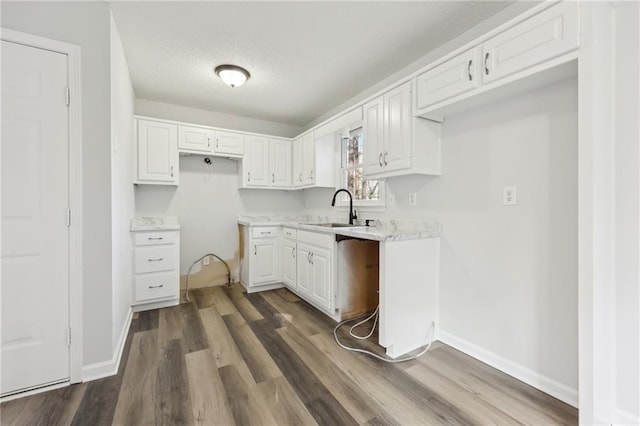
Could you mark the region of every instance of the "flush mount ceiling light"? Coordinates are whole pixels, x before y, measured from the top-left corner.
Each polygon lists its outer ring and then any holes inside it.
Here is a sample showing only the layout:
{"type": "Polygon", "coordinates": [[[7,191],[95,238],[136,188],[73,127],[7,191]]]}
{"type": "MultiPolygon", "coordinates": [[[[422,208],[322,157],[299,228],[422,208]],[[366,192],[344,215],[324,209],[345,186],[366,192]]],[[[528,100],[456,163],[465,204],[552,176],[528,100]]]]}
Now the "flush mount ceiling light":
{"type": "Polygon", "coordinates": [[[250,77],[249,72],[245,69],[241,67],[233,65],[220,65],[215,68],[215,72],[221,79],[224,83],[233,88],[235,87],[239,87],[247,81],[250,77]]]}

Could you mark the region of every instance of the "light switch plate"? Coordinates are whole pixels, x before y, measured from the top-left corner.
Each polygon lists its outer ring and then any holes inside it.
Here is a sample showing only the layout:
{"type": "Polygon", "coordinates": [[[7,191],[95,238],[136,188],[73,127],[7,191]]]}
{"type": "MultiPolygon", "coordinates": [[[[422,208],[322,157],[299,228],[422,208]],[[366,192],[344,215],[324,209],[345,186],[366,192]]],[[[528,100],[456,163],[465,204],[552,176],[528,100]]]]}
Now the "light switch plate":
{"type": "Polygon", "coordinates": [[[517,205],[517,193],[516,186],[503,186],[503,205],[508,206],[513,205],[517,205]]]}

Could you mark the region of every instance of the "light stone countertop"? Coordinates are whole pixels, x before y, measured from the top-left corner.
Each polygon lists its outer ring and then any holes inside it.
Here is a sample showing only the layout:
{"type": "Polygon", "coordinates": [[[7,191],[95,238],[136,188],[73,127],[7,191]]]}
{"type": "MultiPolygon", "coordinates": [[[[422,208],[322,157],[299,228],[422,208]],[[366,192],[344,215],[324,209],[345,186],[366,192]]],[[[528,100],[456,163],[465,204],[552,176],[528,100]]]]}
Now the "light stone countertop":
{"type": "Polygon", "coordinates": [[[144,216],[142,217],[136,217],[131,220],[130,231],[132,232],[160,230],[179,230],[180,226],[178,222],[178,218],[173,216],[159,217],[144,216]]]}
{"type": "Polygon", "coordinates": [[[304,215],[293,216],[283,215],[239,215],[238,220],[239,224],[251,227],[262,226],[285,226],[301,230],[330,234],[346,236],[363,239],[379,241],[395,241],[432,238],[438,238],[441,234],[441,228],[439,223],[431,221],[407,221],[385,220],[375,220],[373,226],[360,226],[331,228],[317,225],[323,223],[340,222],[334,221],[329,217],[304,215]]]}

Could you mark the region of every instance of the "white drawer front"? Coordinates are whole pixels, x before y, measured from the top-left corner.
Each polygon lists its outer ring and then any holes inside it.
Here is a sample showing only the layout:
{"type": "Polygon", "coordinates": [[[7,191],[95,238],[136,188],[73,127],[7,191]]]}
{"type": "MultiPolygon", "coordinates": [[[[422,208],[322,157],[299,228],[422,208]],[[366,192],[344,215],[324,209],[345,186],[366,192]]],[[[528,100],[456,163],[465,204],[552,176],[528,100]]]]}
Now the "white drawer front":
{"type": "Polygon", "coordinates": [[[177,276],[175,272],[171,272],[167,273],[142,275],[135,277],[135,300],[138,302],[161,298],[172,297],[178,297],[179,293],[179,284],[177,276]]]}
{"type": "Polygon", "coordinates": [[[177,261],[174,247],[169,246],[167,247],[155,247],[137,248],[135,251],[135,273],[143,273],[175,270],[176,268],[177,261]]]}
{"type": "Polygon", "coordinates": [[[317,233],[306,231],[299,230],[297,233],[297,241],[329,249],[331,249],[335,240],[335,236],[333,235],[321,233],[317,233]]]}
{"type": "Polygon", "coordinates": [[[154,245],[167,244],[173,244],[177,242],[178,238],[177,232],[167,232],[152,231],[148,232],[135,232],[134,242],[136,246],[154,245]]]}
{"type": "Polygon", "coordinates": [[[296,239],[297,231],[296,229],[288,228],[283,228],[282,235],[286,238],[295,240],[296,239]]]}
{"type": "Polygon", "coordinates": [[[255,227],[251,228],[251,238],[270,238],[279,236],[279,231],[278,227],[255,227]]]}

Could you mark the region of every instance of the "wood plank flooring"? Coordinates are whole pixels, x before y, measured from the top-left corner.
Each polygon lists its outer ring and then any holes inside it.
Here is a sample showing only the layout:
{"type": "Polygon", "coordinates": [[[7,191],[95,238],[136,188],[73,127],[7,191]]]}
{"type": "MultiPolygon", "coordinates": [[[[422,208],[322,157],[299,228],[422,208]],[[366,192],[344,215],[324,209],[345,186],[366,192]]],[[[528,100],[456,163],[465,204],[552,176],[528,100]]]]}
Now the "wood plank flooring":
{"type": "MultiPolygon", "coordinates": [[[[333,340],[333,322],[284,288],[248,296],[239,285],[192,290],[192,302],[173,307],[137,313],[132,321],[119,371],[116,376],[51,391],[3,403],[0,408],[0,421],[2,425],[241,425],[341,425],[534,424],[577,424],[577,410],[456,350],[438,342],[420,359],[399,364],[390,364],[339,348],[333,340]]],[[[349,342],[354,345],[383,351],[371,342],[349,342]]],[[[342,332],[344,341],[350,338],[342,332]]]]}

